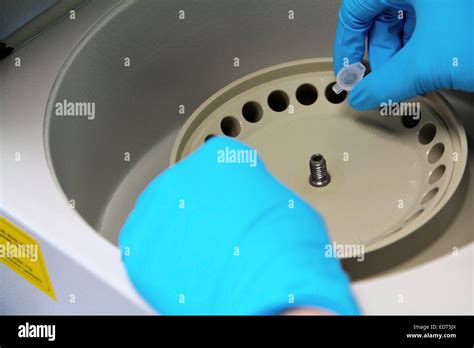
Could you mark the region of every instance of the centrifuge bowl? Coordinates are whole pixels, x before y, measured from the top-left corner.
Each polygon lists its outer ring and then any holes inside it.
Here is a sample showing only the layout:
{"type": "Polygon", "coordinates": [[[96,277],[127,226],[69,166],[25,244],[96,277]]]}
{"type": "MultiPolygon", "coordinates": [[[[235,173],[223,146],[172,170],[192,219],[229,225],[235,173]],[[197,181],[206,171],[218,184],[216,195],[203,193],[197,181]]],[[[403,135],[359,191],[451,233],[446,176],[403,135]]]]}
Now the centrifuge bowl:
{"type": "MultiPolygon", "coordinates": [[[[377,111],[358,113],[349,107],[346,100],[334,105],[326,95],[326,88],[334,79],[330,60],[312,58],[331,56],[333,31],[321,28],[334,28],[338,4],[320,6],[312,1],[294,2],[290,7],[282,0],[228,2],[207,7],[187,1],[147,1],[133,2],[83,38],[65,62],[50,94],[45,121],[45,144],[52,173],[71,207],[104,238],[115,244],[121,227],[139,194],[156,175],[203,143],[211,128],[200,128],[208,120],[214,127],[212,134],[218,134],[222,115],[237,117],[243,132],[236,138],[255,146],[273,174],[320,210],[327,220],[330,233],[337,242],[365,244],[366,252],[374,250],[397,256],[377,259],[376,268],[369,260],[355,265],[354,274],[363,276],[388,269],[417,255],[424,261],[451,252],[451,246],[446,244],[422,257],[429,245],[443,233],[456,214],[436,214],[440,210],[453,212],[463,204],[466,192],[462,189],[456,191],[457,198],[450,200],[461,179],[467,156],[465,136],[453,110],[444,98],[435,94],[419,98],[423,106],[422,122],[414,128],[405,128],[399,119],[383,119],[377,111]],[[246,95],[239,97],[234,88],[266,74],[275,77],[275,71],[280,71],[282,86],[294,108],[294,115],[285,111],[273,114],[281,118],[274,125],[267,122],[271,114],[266,100],[273,87],[254,95],[265,110],[261,122],[248,122],[240,112],[246,95]],[[332,181],[327,187],[319,189],[308,187],[308,159],[312,152],[322,152],[327,159],[332,181]],[[436,127],[445,147],[442,162],[426,163],[428,153],[438,140],[423,145],[416,139],[425,122],[424,114],[436,127]],[[95,102],[95,118],[56,116],[55,104],[65,102],[95,102]],[[436,194],[429,201],[422,214],[418,213],[423,195],[428,192],[430,173],[440,165],[446,167],[436,194]],[[296,100],[296,90],[304,81],[313,85],[318,93],[316,103],[304,106],[296,100]],[[389,194],[375,203],[359,196],[359,208],[369,205],[365,209],[349,209],[365,186],[370,194],[378,190],[389,194]],[[336,190],[336,197],[350,196],[336,215],[337,201],[330,199],[336,190]],[[406,187],[390,182],[386,176],[395,177],[394,173],[402,174],[406,187]],[[192,16],[181,22],[176,14],[183,6],[192,16]],[[297,175],[293,178],[286,176],[282,167],[293,168],[297,175]],[[458,162],[449,161],[450,151],[459,151],[458,162]],[[306,190],[320,196],[319,205],[312,201],[306,190]],[[289,10],[298,13],[298,21],[288,21],[289,10]],[[404,149],[401,139],[405,137],[415,148],[404,149]],[[274,153],[285,155],[281,161],[275,161],[271,148],[276,146],[274,153]],[[321,133],[316,125],[340,130],[321,133]],[[361,210],[365,210],[363,224],[355,226],[360,219],[361,210]],[[286,129],[284,117],[294,117],[286,129]],[[294,139],[295,146],[284,146],[288,139],[294,139]],[[403,236],[420,236],[416,243],[403,236]],[[221,114],[218,105],[232,108],[221,114]],[[341,216],[341,224],[336,227],[334,216],[341,216]],[[346,151],[349,155],[349,162],[341,162],[346,151]],[[406,168],[408,163],[415,163],[422,167],[406,168]],[[222,97],[224,91],[231,91],[228,99],[222,97]],[[319,120],[304,126],[311,117],[319,120]],[[390,120],[394,128],[382,126],[390,120]],[[394,218],[386,218],[393,207],[394,218]],[[398,209],[399,199],[403,200],[403,209],[398,209]],[[367,228],[370,218],[377,222],[367,228]],[[283,136],[281,143],[273,135],[283,136]],[[362,148],[355,148],[359,138],[362,148]],[[409,247],[401,241],[411,241],[409,247]]],[[[471,241],[463,231],[459,237],[447,238],[459,247],[471,241]]],[[[251,88],[281,83],[265,78],[251,88]]],[[[248,84],[242,91],[250,91],[248,84]]]]}

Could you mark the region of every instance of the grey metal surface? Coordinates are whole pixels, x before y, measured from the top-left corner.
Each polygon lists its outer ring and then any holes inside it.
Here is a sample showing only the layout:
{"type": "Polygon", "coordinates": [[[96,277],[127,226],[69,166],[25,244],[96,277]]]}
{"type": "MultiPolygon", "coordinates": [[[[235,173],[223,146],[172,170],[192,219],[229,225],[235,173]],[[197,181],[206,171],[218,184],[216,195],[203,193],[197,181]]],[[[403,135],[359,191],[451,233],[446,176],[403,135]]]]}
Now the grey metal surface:
{"type": "Polygon", "coordinates": [[[88,0],[67,0],[45,1],[27,1],[29,0],[14,1],[8,0],[5,4],[5,23],[10,25],[7,36],[2,39],[8,46],[17,49],[31,40],[56,23],[68,17],[72,20],[75,20],[76,12],[79,7],[85,4],[88,0]]]}
{"type": "Polygon", "coordinates": [[[59,0],[2,0],[0,3],[0,40],[4,40],[8,36],[25,24],[37,16],[45,10],[56,3],[59,0]]]}

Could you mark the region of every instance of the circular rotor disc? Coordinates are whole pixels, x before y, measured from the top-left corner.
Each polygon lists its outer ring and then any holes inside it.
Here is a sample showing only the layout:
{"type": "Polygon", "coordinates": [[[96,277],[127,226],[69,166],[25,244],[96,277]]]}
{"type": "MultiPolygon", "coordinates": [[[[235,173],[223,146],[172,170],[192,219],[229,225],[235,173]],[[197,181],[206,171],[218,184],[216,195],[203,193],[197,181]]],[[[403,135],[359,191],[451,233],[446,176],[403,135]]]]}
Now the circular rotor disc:
{"type": "Polygon", "coordinates": [[[178,136],[172,152],[171,163],[175,163],[199,147],[211,135],[225,135],[234,137],[254,147],[270,172],[317,209],[325,219],[330,236],[337,244],[364,244],[366,252],[377,249],[393,242],[416,230],[438,212],[454,192],[463,175],[466,162],[467,143],[464,130],[443,98],[435,93],[408,101],[403,110],[388,101],[384,109],[359,112],[350,108],[344,95],[335,95],[331,88],[335,80],[332,70],[332,62],[328,59],[315,59],[287,63],[257,72],[241,79],[226,87],[207,100],[188,120],[178,136]],[[316,153],[323,154],[332,181],[325,187],[315,187],[309,184],[309,158],[316,153]],[[398,115],[408,112],[416,117],[398,115]]]}

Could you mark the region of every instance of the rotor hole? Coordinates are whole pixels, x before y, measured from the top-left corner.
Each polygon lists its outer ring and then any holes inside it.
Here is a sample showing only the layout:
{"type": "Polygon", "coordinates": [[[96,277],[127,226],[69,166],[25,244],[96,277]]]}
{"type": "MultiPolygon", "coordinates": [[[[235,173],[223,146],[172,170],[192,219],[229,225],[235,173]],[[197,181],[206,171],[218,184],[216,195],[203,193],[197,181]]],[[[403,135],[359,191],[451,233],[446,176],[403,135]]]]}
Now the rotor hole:
{"type": "Polygon", "coordinates": [[[333,90],[332,88],[336,83],[337,82],[333,82],[326,87],[325,94],[326,99],[331,103],[336,104],[342,103],[346,98],[347,94],[347,92],[343,90],[340,94],[336,94],[333,90]]]}
{"type": "Polygon", "coordinates": [[[412,117],[407,116],[403,116],[405,117],[402,117],[402,125],[407,128],[412,129],[410,128],[415,128],[420,122],[421,121],[421,117],[419,117],[416,119],[412,117]]]}
{"type": "Polygon", "coordinates": [[[433,140],[436,135],[437,130],[435,125],[431,123],[428,123],[423,126],[420,130],[418,134],[418,139],[420,143],[424,145],[428,144],[433,140]]]}
{"type": "Polygon", "coordinates": [[[244,105],[242,109],[242,114],[245,119],[246,120],[251,123],[255,123],[261,120],[263,116],[263,110],[261,106],[256,102],[251,101],[244,104],[244,105]]]}
{"type": "Polygon", "coordinates": [[[420,216],[424,211],[424,209],[420,209],[405,220],[405,224],[409,224],[410,223],[420,216]]]}
{"type": "Polygon", "coordinates": [[[289,99],[288,95],[284,92],[280,90],[276,90],[278,91],[274,91],[269,95],[268,100],[268,104],[271,109],[277,112],[281,112],[287,109],[289,105],[289,99]]]}
{"type": "Polygon", "coordinates": [[[423,195],[422,199],[420,203],[423,205],[427,203],[433,199],[435,197],[439,190],[438,188],[434,188],[432,189],[423,195]]]}
{"type": "Polygon", "coordinates": [[[241,130],[241,127],[239,121],[235,118],[231,116],[226,116],[221,122],[221,129],[224,134],[230,137],[236,137],[240,134],[241,130]]]}
{"type": "Polygon", "coordinates": [[[441,178],[444,174],[446,170],[446,169],[445,165],[440,165],[431,172],[429,176],[429,184],[433,184],[440,180],[441,178]]]}
{"type": "Polygon", "coordinates": [[[428,162],[432,164],[436,162],[441,158],[444,153],[445,149],[445,147],[443,143],[439,143],[435,145],[429,150],[427,160],[428,158],[428,162]]]}
{"type": "Polygon", "coordinates": [[[311,105],[316,102],[318,95],[317,89],[312,85],[310,84],[304,84],[300,86],[299,86],[296,91],[296,97],[300,104],[308,106],[311,105]]]}

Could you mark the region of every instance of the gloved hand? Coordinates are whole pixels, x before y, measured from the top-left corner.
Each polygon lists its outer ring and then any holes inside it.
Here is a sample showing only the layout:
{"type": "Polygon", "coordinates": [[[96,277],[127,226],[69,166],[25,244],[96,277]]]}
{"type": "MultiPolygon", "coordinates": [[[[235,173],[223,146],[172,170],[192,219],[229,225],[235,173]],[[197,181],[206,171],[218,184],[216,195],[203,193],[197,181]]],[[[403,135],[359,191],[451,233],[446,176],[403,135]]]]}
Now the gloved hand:
{"type": "Polygon", "coordinates": [[[349,103],[356,109],[365,109],[377,107],[390,99],[394,102],[402,101],[421,94],[440,89],[456,89],[474,92],[474,24],[473,20],[474,8],[474,0],[344,0],[340,10],[334,46],[334,67],[336,74],[343,67],[344,63],[353,64],[361,61],[364,55],[366,38],[368,38],[368,55],[372,72],[355,86],[349,97],[349,103]]]}
{"type": "Polygon", "coordinates": [[[325,246],[330,243],[322,218],[307,204],[268,173],[263,163],[258,159],[255,167],[250,163],[222,163],[222,151],[255,151],[247,146],[230,138],[213,137],[194,153],[154,179],[139,197],[122,230],[119,239],[122,257],[130,278],[143,297],[161,314],[276,314],[291,307],[315,307],[339,314],[357,314],[358,310],[349,288],[349,282],[337,259],[325,257],[325,246]]]}

